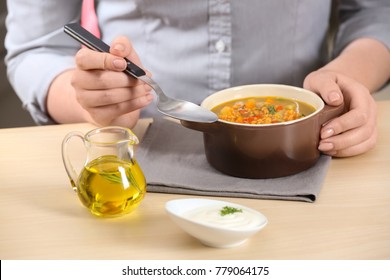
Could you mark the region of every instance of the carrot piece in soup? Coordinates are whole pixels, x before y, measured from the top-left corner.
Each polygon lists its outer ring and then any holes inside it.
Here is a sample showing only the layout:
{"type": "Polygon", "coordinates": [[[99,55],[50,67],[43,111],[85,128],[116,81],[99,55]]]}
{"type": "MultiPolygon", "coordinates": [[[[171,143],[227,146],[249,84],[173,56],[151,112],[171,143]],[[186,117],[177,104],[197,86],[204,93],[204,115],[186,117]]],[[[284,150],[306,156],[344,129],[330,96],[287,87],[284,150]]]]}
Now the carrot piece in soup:
{"type": "Polygon", "coordinates": [[[245,107],[248,109],[252,109],[255,108],[255,101],[253,100],[249,100],[245,103],[245,107]]]}

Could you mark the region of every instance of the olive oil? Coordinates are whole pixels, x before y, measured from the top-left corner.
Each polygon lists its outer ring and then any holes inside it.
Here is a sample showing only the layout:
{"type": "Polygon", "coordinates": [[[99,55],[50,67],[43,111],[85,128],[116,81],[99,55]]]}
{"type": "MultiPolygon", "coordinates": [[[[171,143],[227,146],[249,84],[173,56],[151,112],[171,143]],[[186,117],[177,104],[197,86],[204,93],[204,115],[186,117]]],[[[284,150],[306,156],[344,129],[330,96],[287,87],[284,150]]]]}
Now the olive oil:
{"type": "Polygon", "coordinates": [[[142,171],[135,159],[131,159],[131,161],[125,161],[115,156],[110,155],[106,155],[89,162],[83,169],[78,179],[77,192],[82,203],[94,214],[98,216],[109,217],[119,216],[130,212],[138,206],[144,197],[146,190],[146,181],[142,171]]]}

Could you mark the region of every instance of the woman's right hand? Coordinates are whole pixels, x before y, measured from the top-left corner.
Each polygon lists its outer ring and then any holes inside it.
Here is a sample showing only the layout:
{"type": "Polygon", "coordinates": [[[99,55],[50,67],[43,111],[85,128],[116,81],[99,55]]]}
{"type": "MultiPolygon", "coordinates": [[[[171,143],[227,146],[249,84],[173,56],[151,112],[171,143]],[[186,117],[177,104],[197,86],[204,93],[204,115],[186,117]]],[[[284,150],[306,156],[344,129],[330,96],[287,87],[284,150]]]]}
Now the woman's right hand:
{"type": "Polygon", "coordinates": [[[78,51],[75,58],[77,67],[73,73],[71,79],[71,84],[75,91],[76,99],[83,109],[88,112],[91,119],[89,121],[98,125],[120,124],[132,127],[138,119],[140,109],[148,105],[152,102],[153,98],[150,87],[141,81],[134,78],[122,72],[126,67],[125,57],[141,67],[143,66],[130,41],[124,37],[118,37],[112,43],[110,49],[110,53],[103,53],[83,48],[78,51]]]}

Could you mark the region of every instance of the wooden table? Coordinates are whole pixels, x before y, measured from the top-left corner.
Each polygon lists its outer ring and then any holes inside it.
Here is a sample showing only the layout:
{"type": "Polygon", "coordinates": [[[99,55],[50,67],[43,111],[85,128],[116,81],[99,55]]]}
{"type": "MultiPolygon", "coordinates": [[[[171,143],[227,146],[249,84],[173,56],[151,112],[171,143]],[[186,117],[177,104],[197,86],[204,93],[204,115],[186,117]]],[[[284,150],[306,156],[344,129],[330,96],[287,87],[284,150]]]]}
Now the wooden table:
{"type": "MultiPolygon", "coordinates": [[[[164,206],[168,200],[189,196],[149,193],[139,208],[128,216],[112,219],[95,218],[84,208],[71,188],[61,160],[61,142],[66,133],[75,130],[87,131],[94,127],[88,124],[81,124],[5,129],[0,129],[0,259],[390,259],[390,101],[379,101],[379,140],[376,148],[361,156],[333,160],[318,199],[315,203],[284,201],[222,198],[226,200],[248,206],[263,212],[269,219],[268,226],[242,246],[229,249],[217,249],[204,246],[177,227],[165,213],[164,206]]],[[[142,122],[134,131],[141,134],[144,128],[142,122]]]]}

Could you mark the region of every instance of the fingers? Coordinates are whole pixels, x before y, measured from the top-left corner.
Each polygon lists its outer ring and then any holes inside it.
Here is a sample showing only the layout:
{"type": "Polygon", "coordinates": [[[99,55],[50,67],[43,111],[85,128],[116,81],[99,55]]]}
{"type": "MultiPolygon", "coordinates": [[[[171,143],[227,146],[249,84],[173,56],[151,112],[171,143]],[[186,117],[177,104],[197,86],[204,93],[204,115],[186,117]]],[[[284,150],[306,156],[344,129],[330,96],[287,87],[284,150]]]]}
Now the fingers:
{"type": "Polygon", "coordinates": [[[364,113],[362,114],[357,110],[353,110],[340,117],[333,120],[324,126],[321,131],[321,138],[318,149],[323,152],[329,155],[341,157],[357,155],[357,154],[365,152],[371,149],[375,146],[377,139],[376,113],[372,112],[371,117],[367,118],[364,113]]]}
{"type": "Polygon", "coordinates": [[[134,63],[141,67],[142,65],[139,58],[137,54],[133,48],[131,42],[127,38],[122,36],[115,39],[112,43],[110,49],[110,53],[104,53],[92,50],[85,48],[80,49],[77,53],[75,58],[77,67],[82,70],[100,70],[123,71],[127,68],[127,64],[124,58],[125,57],[132,61],[134,63]]]}
{"type": "Polygon", "coordinates": [[[375,127],[369,137],[366,137],[366,135],[360,135],[353,132],[348,132],[342,135],[337,136],[332,139],[320,141],[319,150],[326,154],[336,157],[346,157],[358,155],[363,153],[371,149],[375,146],[377,139],[377,130],[375,127]],[[362,141],[361,139],[367,139],[362,141]]]}
{"type": "MultiPolygon", "coordinates": [[[[352,156],[366,152],[375,146],[377,138],[376,121],[376,105],[368,90],[363,86],[350,78],[338,75],[335,81],[343,95],[348,111],[344,114],[330,121],[323,126],[320,133],[321,139],[318,149],[324,153],[334,156],[341,157],[352,156]]],[[[322,87],[320,90],[324,90],[322,87]]]]}
{"type": "Polygon", "coordinates": [[[77,53],[75,57],[77,67],[82,70],[103,70],[120,71],[124,71],[126,67],[126,61],[122,58],[108,53],[104,53],[91,50],[90,49],[82,48],[77,53]]]}
{"type": "MultiPolygon", "coordinates": [[[[339,117],[332,120],[324,125],[321,131],[321,138],[324,139],[334,136],[353,129],[365,126],[368,123],[370,123],[370,121],[367,113],[356,109],[349,111],[343,115],[339,117]]],[[[366,131],[367,134],[372,131],[366,131]]]]}
{"type": "Polygon", "coordinates": [[[377,139],[377,130],[375,125],[365,124],[357,129],[352,129],[342,133],[338,134],[336,128],[336,132],[334,132],[333,136],[328,137],[321,140],[319,146],[319,150],[329,155],[341,157],[346,156],[351,156],[359,154],[369,150],[374,147],[377,139]]]}
{"type": "Polygon", "coordinates": [[[344,114],[334,119],[323,125],[320,134],[320,141],[318,149],[322,152],[326,154],[338,157],[354,156],[366,152],[375,146],[377,140],[376,117],[376,105],[368,90],[363,86],[351,78],[342,75],[336,72],[322,70],[318,70],[308,75],[304,82],[304,87],[320,94],[326,103],[330,105],[338,105],[344,102],[348,111],[344,114]]]}
{"type": "Polygon", "coordinates": [[[97,107],[120,103],[125,102],[129,100],[133,100],[150,94],[150,91],[146,90],[143,85],[138,85],[140,86],[133,87],[131,91],[127,87],[117,88],[115,90],[105,89],[88,90],[80,91],[78,95],[77,94],[77,99],[80,104],[85,104],[85,107],[97,107]]]}
{"type": "Polygon", "coordinates": [[[72,78],[71,82],[73,86],[77,88],[81,88],[90,90],[107,89],[112,89],[120,87],[133,87],[142,84],[138,80],[131,77],[124,73],[120,72],[115,72],[103,70],[94,70],[84,71],[77,68],[72,78]]]}
{"type": "Polygon", "coordinates": [[[136,64],[142,67],[137,54],[133,48],[131,43],[126,37],[118,37],[112,43],[110,49],[110,53],[102,53],[84,48],[78,51],[76,55],[76,63],[77,67],[72,77],[71,82],[76,94],[76,98],[78,102],[88,113],[92,121],[96,124],[104,125],[116,120],[123,119],[130,115],[135,116],[140,109],[149,105],[152,101],[151,88],[143,82],[128,75],[123,72],[127,66],[124,56],[136,64]]]}
{"type": "Polygon", "coordinates": [[[335,74],[327,72],[317,71],[313,72],[307,76],[304,82],[304,88],[308,89],[321,95],[323,99],[327,104],[335,106],[342,104],[343,100],[343,95],[337,82],[337,77],[335,74]]]}
{"type": "Polygon", "coordinates": [[[148,94],[142,95],[133,99],[118,103],[111,104],[102,106],[94,107],[89,108],[88,111],[92,118],[95,122],[101,125],[106,125],[111,123],[115,119],[119,117],[147,106],[153,101],[153,97],[150,93],[148,94]]]}
{"type": "Polygon", "coordinates": [[[110,49],[110,53],[116,56],[121,57],[125,57],[127,58],[134,63],[141,67],[142,67],[141,61],[140,60],[130,41],[125,37],[124,36],[120,36],[115,39],[112,43],[110,49]]]}
{"type": "Polygon", "coordinates": [[[100,124],[109,123],[109,121],[129,112],[140,109],[149,105],[153,99],[153,95],[151,95],[151,88],[147,85],[137,82],[137,80],[122,73],[98,70],[92,71],[79,71],[74,74],[72,78],[72,83],[76,92],[76,98],[79,104],[89,113],[96,123],[100,124]],[[100,78],[95,78],[98,74],[100,78]]]}

